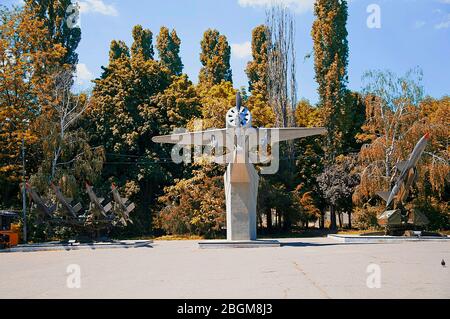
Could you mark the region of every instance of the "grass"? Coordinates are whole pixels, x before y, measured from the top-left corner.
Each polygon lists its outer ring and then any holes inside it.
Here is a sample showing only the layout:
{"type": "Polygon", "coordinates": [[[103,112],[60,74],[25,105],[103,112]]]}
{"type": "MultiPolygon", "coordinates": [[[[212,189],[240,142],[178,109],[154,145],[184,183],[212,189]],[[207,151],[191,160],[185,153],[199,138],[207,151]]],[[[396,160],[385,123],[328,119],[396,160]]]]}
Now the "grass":
{"type": "Polygon", "coordinates": [[[153,240],[164,240],[168,241],[183,240],[203,240],[204,238],[205,237],[194,235],[164,235],[166,236],[162,236],[154,238],[153,240]]]}

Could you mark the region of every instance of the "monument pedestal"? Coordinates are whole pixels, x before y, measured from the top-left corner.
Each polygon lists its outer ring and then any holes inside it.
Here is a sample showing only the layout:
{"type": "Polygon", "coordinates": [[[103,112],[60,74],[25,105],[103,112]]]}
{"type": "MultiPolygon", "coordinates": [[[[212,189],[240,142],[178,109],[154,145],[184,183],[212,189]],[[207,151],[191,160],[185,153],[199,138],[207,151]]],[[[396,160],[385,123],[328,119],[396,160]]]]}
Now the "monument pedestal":
{"type": "Polygon", "coordinates": [[[227,240],[232,241],[252,241],[256,240],[256,229],[257,231],[256,220],[257,197],[258,189],[259,177],[253,165],[248,163],[232,163],[228,165],[224,178],[226,206],[227,240]]]}
{"type": "Polygon", "coordinates": [[[275,240],[257,240],[257,235],[256,214],[259,177],[256,170],[252,164],[246,163],[230,163],[224,176],[225,186],[226,204],[227,240],[212,240],[199,242],[199,248],[205,249],[226,248],[249,248],[272,247],[280,247],[280,243],[275,240]]]}
{"type": "Polygon", "coordinates": [[[281,245],[279,241],[275,240],[209,240],[207,241],[203,241],[199,242],[199,248],[204,249],[210,249],[231,248],[253,248],[276,247],[280,247],[281,245]]]}

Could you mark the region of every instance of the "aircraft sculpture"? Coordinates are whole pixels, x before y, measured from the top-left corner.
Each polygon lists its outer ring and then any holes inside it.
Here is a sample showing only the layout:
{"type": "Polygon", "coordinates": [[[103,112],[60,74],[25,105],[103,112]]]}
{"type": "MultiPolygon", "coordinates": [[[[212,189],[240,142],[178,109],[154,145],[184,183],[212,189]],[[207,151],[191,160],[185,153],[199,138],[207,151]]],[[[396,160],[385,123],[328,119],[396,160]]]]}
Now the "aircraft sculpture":
{"type": "Polygon", "coordinates": [[[53,214],[56,210],[57,206],[58,205],[54,204],[50,206],[45,203],[45,202],[37,193],[27,182],[26,185],[26,189],[28,194],[37,210],[43,214],[48,217],[52,217],[53,214]]]}
{"type": "Polygon", "coordinates": [[[128,198],[123,198],[121,197],[117,188],[114,183],[113,185],[112,183],[111,188],[113,196],[114,204],[113,210],[115,213],[119,218],[121,223],[125,226],[127,226],[127,222],[129,222],[133,225],[133,221],[130,219],[129,215],[135,208],[135,203],[130,203],[127,207],[126,203],[128,202],[128,198]]]}
{"type": "Polygon", "coordinates": [[[93,212],[95,212],[94,215],[99,213],[105,217],[107,217],[107,213],[111,210],[112,206],[112,205],[113,204],[109,203],[104,206],[102,204],[104,200],[104,198],[100,198],[95,194],[93,190],[93,186],[92,186],[87,183],[86,184],[86,193],[88,194],[90,201],[90,207],[93,212]]]}
{"type": "Polygon", "coordinates": [[[72,216],[72,217],[76,217],[78,216],[78,212],[82,209],[82,204],[78,203],[74,206],[73,206],[69,203],[71,203],[73,199],[67,198],[62,194],[60,187],[56,186],[52,183],[51,186],[55,194],[58,201],[64,210],[66,212],[72,216]]]}
{"type": "Polygon", "coordinates": [[[227,128],[183,133],[153,137],[152,141],[158,143],[168,143],[189,146],[211,146],[215,151],[214,162],[221,164],[228,164],[224,178],[225,182],[227,241],[256,241],[256,210],[259,176],[253,164],[266,163],[273,159],[275,146],[279,142],[327,133],[325,128],[253,128],[251,112],[243,106],[239,92],[236,96],[236,105],[227,112],[225,120],[227,128]],[[272,147],[272,157],[267,156],[266,147],[269,143],[272,147]],[[221,150],[225,149],[225,154],[221,154],[221,150]]]}
{"type": "MultiPolygon", "coordinates": [[[[391,191],[381,192],[376,193],[386,202],[386,211],[378,218],[381,225],[393,228],[398,228],[401,226],[423,226],[428,224],[428,219],[421,213],[417,211],[413,213],[407,211],[404,206],[412,185],[417,181],[417,165],[425,149],[430,138],[430,134],[426,133],[417,143],[407,161],[401,161],[396,164],[396,169],[399,174],[391,191]]],[[[388,228],[386,232],[390,232],[388,228]]]]}

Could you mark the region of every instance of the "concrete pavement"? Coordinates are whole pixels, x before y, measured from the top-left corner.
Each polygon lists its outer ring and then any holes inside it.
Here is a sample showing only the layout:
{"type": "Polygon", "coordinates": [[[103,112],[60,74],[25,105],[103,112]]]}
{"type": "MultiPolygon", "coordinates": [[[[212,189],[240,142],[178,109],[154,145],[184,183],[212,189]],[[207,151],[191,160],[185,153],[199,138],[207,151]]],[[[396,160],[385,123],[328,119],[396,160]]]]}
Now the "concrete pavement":
{"type": "Polygon", "coordinates": [[[152,248],[114,249],[0,254],[0,298],[450,298],[450,267],[443,268],[440,263],[443,258],[450,264],[450,244],[443,242],[413,242],[386,244],[344,244],[325,238],[303,239],[281,239],[283,246],[278,248],[218,249],[199,250],[196,241],[155,241],[152,248]],[[81,288],[68,288],[67,282],[70,275],[67,271],[70,265],[79,267],[81,288]],[[366,285],[369,277],[369,285],[378,274],[379,269],[380,288],[370,288],[366,285]]]}

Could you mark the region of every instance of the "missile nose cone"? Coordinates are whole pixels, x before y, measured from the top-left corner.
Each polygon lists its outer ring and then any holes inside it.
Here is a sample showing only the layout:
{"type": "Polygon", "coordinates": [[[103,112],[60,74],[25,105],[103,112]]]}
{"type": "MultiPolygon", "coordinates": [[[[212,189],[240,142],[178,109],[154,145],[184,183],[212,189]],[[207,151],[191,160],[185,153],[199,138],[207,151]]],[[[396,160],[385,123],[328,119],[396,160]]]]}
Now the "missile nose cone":
{"type": "Polygon", "coordinates": [[[425,134],[424,137],[425,139],[429,140],[430,138],[430,133],[429,132],[425,134]]]}

